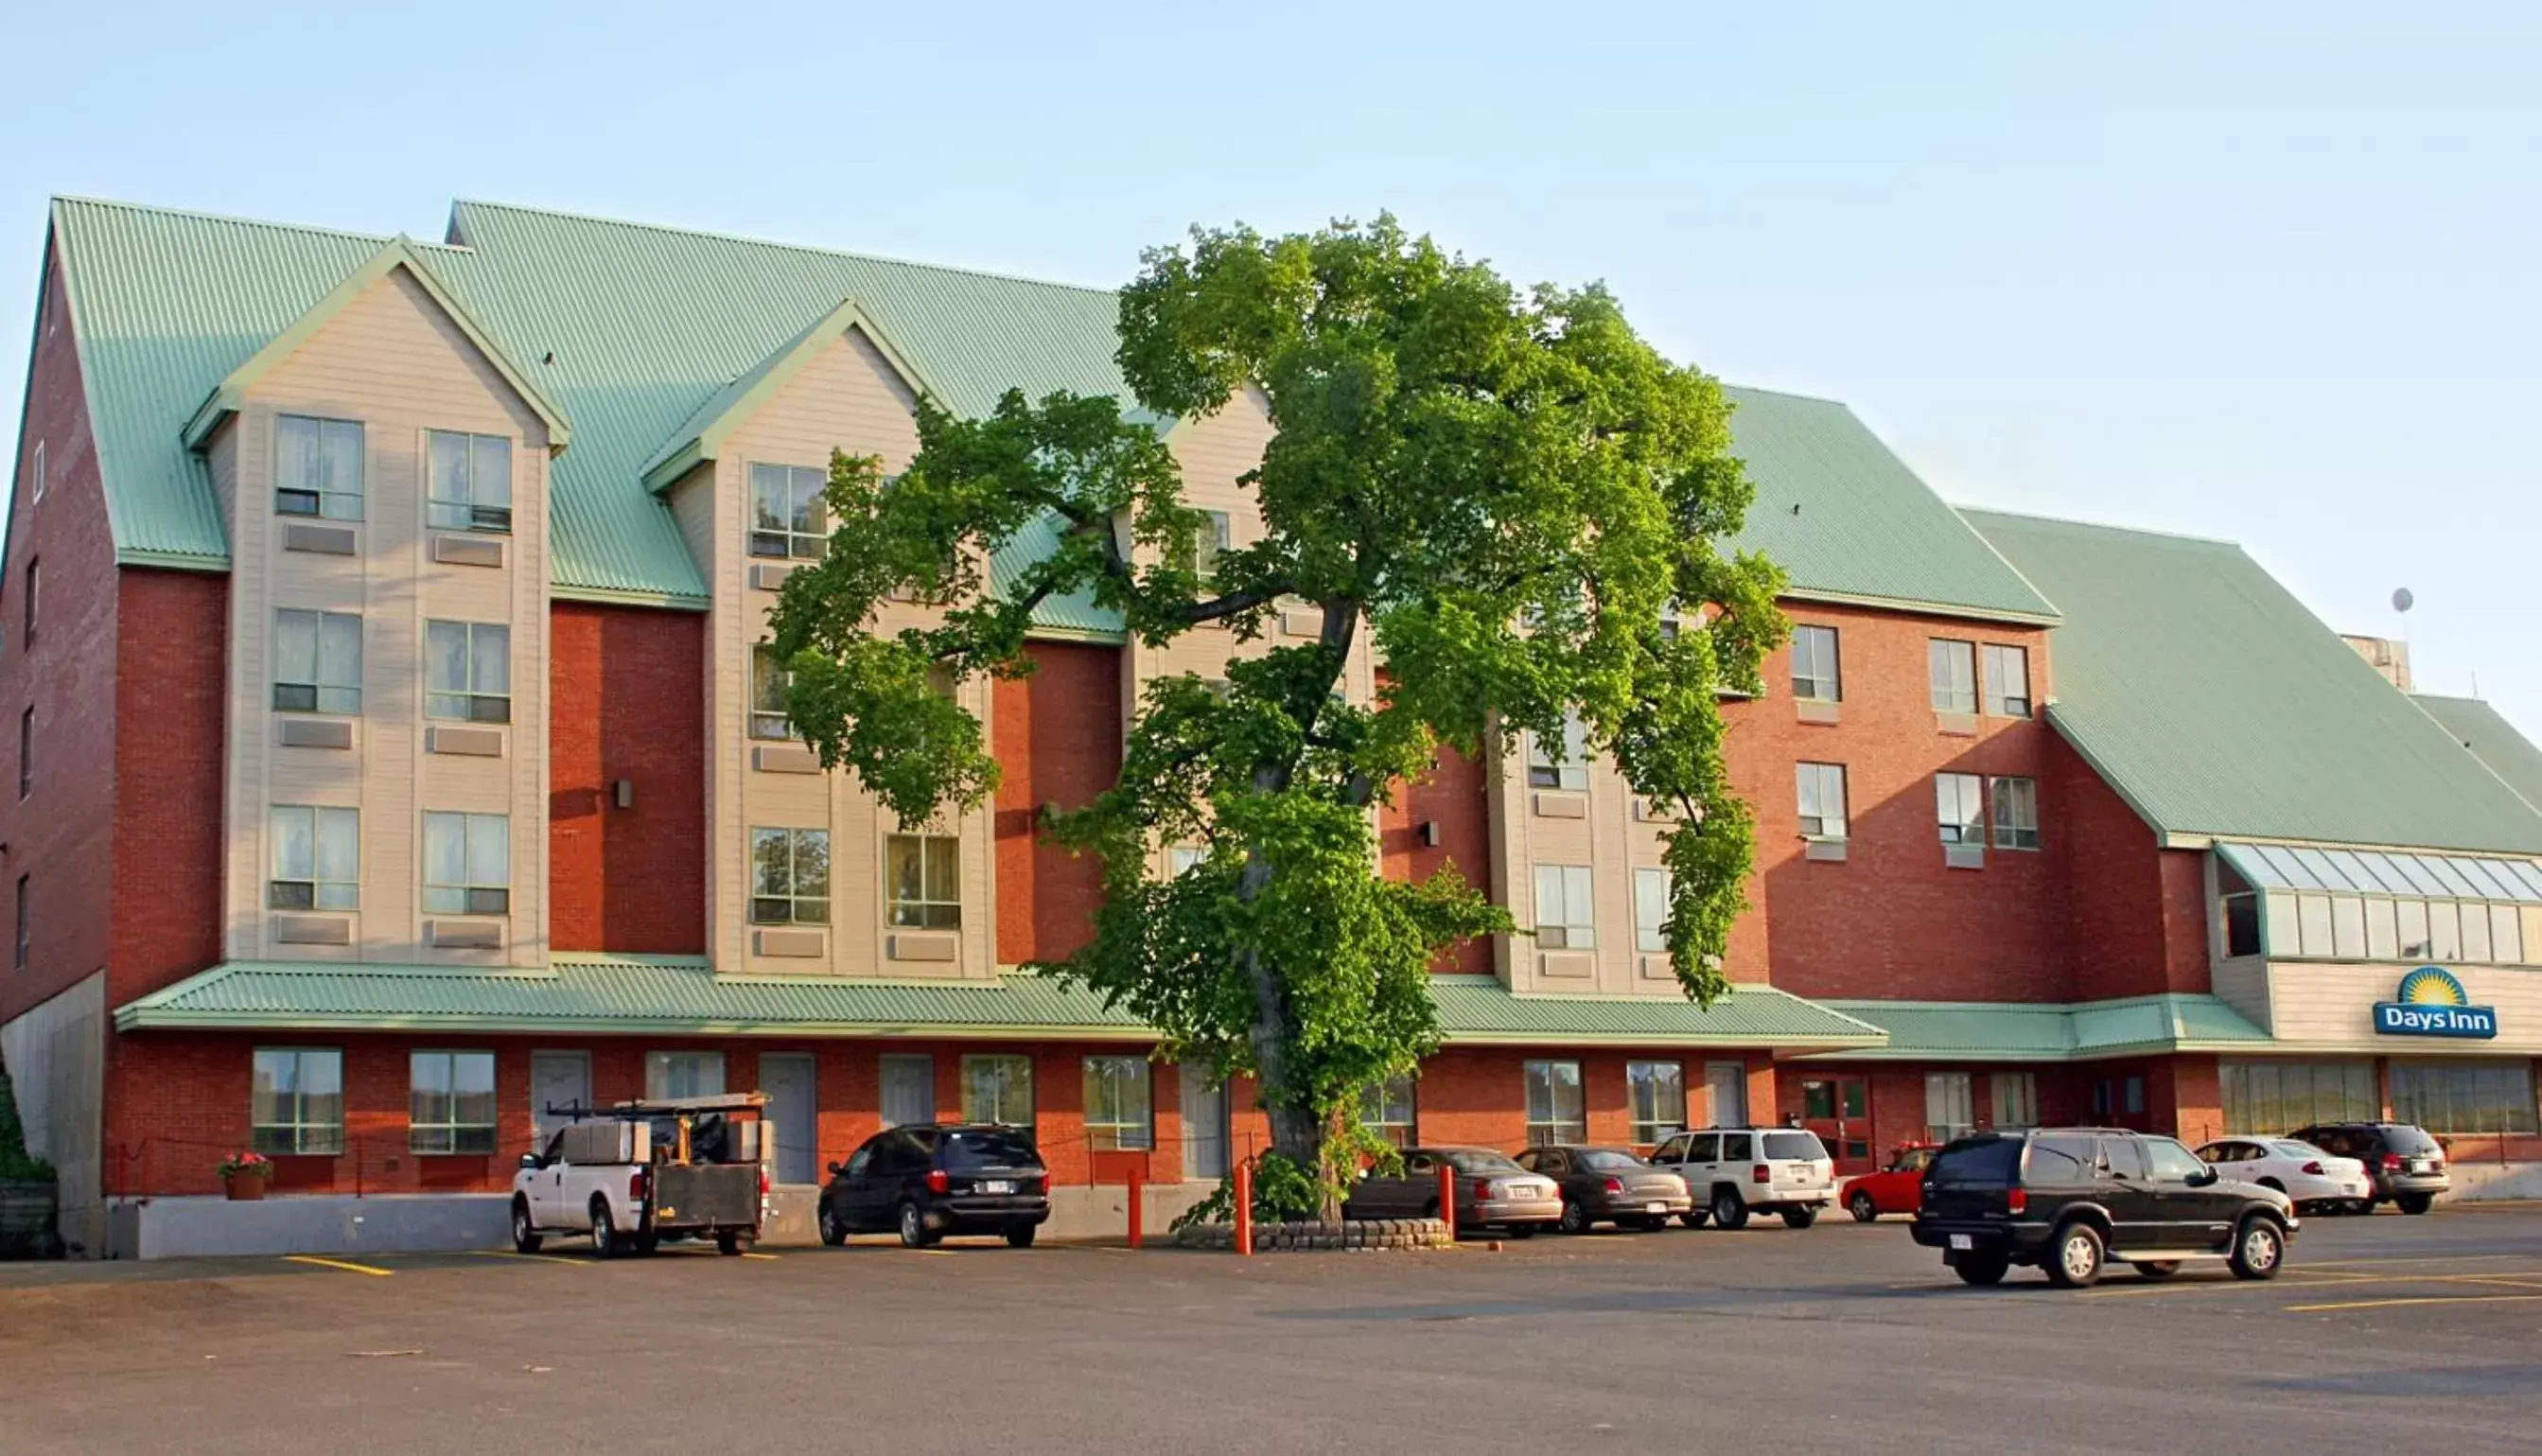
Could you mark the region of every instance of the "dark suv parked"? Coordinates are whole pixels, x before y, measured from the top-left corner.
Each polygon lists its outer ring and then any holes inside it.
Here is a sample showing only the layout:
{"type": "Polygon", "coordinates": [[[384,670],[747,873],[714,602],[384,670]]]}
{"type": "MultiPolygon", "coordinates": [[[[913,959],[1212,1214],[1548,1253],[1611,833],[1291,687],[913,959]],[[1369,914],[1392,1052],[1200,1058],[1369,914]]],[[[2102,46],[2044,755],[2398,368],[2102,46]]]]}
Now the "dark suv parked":
{"type": "Polygon", "coordinates": [[[2362,1208],[2369,1213],[2376,1202],[2392,1201],[2406,1214],[2427,1214],[2435,1196],[2451,1189],[2445,1151],[2432,1135],[2413,1124],[2371,1122],[2314,1124],[2287,1134],[2293,1139],[2313,1144],[2334,1155],[2359,1159],[2373,1183],[2373,1195],[2362,1208]]]}
{"type": "Polygon", "coordinates": [[[1013,1248],[1029,1247],[1049,1214],[1048,1172],[1026,1130],[994,1124],[914,1124],[891,1128],[866,1140],[845,1164],[830,1164],[831,1180],[822,1190],[817,1215],[823,1243],[838,1246],[852,1233],[896,1231],[905,1246],[930,1247],[945,1235],[1003,1235],[1013,1248]]]}
{"type": "Polygon", "coordinates": [[[1918,1245],[1944,1250],[1944,1262],[1970,1284],[1997,1284],[2012,1264],[2038,1265],[2060,1287],[2094,1284],[2109,1260],[2129,1263],[2147,1278],[2168,1277],[2190,1259],[2224,1259],[2238,1278],[2274,1278],[2299,1223],[2285,1194],[2259,1186],[2227,1182],[2176,1140],[2116,1129],[2070,1128],[1972,1135],[1950,1142],[1936,1154],[1922,1182],[1912,1236],[1918,1245]]]}

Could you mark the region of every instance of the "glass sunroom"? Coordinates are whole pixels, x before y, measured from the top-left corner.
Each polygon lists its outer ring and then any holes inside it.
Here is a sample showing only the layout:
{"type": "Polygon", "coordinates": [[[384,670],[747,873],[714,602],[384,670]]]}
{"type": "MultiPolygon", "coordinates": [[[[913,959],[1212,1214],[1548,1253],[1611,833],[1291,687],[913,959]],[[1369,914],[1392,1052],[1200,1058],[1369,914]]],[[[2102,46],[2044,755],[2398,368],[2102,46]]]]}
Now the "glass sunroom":
{"type": "Polygon", "coordinates": [[[2215,847],[2219,907],[2226,958],[2542,966],[2542,866],[2520,859],[2218,841],[2215,847]]]}

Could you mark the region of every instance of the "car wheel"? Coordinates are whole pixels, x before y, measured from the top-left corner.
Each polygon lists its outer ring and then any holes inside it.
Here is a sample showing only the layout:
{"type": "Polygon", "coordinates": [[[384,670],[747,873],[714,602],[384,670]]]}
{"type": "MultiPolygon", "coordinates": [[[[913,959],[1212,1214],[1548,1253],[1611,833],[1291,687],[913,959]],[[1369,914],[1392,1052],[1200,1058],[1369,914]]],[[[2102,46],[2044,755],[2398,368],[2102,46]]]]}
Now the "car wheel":
{"type": "Polygon", "coordinates": [[[1880,1213],[1873,1198],[1868,1192],[1858,1190],[1848,1199],[1848,1208],[1855,1221],[1866,1223],[1875,1221],[1880,1213]]]}
{"type": "Polygon", "coordinates": [[[525,1255],[538,1253],[543,1244],[543,1238],[535,1231],[527,1199],[515,1197],[511,1212],[512,1236],[516,1251],[525,1255]]]}
{"type": "Polygon", "coordinates": [[[725,1257],[737,1257],[744,1252],[746,1245],[737,1233],[729,1232],[720,1232],[715,1235],[715,1243],[718,1254],[725,1257]]]}
{"type": "Polygon", "coordinates": [[[2106,1243],[2092,1225],[2077,1221],[2062,1225],[2052,1238],[2047,1271],[2052,1282],[2062,1288],[2084,1288],[2096,1283],[2102,1271],[2106,1243]]]}
{"type": "Polygon", "coordinates": [[[1745,1227],[1749,1218],[1749,1210],[1744,1199],[1735,1188],[1725,1186],[1715,1190],[1711,1207],[1712,1222],[1719,1228],[1730,1231],[1738,1231],[1745,1227]]]}
{"type": "Polygon", "coordinates": [[[927,1230],[922,1212],[915,1203],[905,1201],[899,1207],[898,1230],[902,1245],[915,1249],[931,1247],[937,1237],[927,1230]]]}
{"type": "Polygon", "coordinates": [[[591,1222],[591,1235],[595,1257],[602,1260],[612,1260],[622,1252],[606,1198],[596,1195],[592,1200],[590,1208],[591,1222]]]}
{"type": "Polygon", "coordinates": [[[1708,1209],[1694,1209],[1678,1216],[1684,1227],[1691,1229],[1700,1229],[1709,1221],[1710,1213],[1708,1209]]]}
{"type": "Polygon", "coordinates": [[[1037,1226],[1030,1223],[1020,1223],[1009,1226],[1005,1232],[1005,1239],[1009,1246],[1015,1249],[1028,1249],[1033,1246],[1037,1233],[1037,1226]]]}
{"type": "Polygon", "coordinates": [[[2281,1193],[2286,1191],[2281,1181],[2272,1176],[2258,1180],[2259,1186],[2281,1193]]]}
{"type": "Polygon", "coordinates": [[[2274,1278],[2281,1266],[2284,1245],[2282,1228],[2271,1217],[2255,1215],[2245,1219],[2235,1233],[2229,1264],[2234,1275],[2243,1279],[2262,1280],[2274,1278]]]}
{"type": "Polygon", "coordinates": [[[2407,1215],[2423,1215],[2430,1211],[2434,1196],[2427,1193],[2405,1193],[2397,1196],[2395,1200],[2402,1212],[2407,1215]]]}
{"type": "Polygon", "coordinates": [[[1508,1225],[1506,1236],[1512,1240],[1522,1241],[1533,1238],[1538,1232],[1538,1225],[1530,1223],[1508,1225]]]}
{"type": "Polygon", "coordinates": [[[1810,1228],[1815,1222],[1820,1210],[1813,1206],[1789,1207],[1781,1210],[1781,1218],[1788,1228],[1797,1230],[1810,1228]]]}
{"type": "Polygon", "coordinates": [[[832,1205],[825,1201],[819,1205],[817,1219],[819,1235],[822,1243],[829,1247],[841,1247],[847,1242],[848,1231],[842,1217],[832,1205]]]}
{"type": "Polygon", "coordinates": [[[2181,1261],[2150,1261],[2133,1263],[2132,1267],[2140,1277],[2150,1280],[2158,1280],[2170,1278],[2178,1272],[2182,1266],[2181,1261]]]}
{"type": "Polygon", "coordinates": [[[1584,1207],[1576,1202],[1566,1200],[1563,1204],[1558,1226],[1563,1233],[1575,1235],[1587,1233],[1591,1227],[1591,1221],[1584,1207]]]}
{"type": "Polygon", "coordinates": [[[2009,1260],[1999,1254],[1971,1254],[1965,1255],[1952,1266],[1963,1282],[1975,1286],[1992,1286],[2000,1283],[2009,1269],[2009,1260]]]}

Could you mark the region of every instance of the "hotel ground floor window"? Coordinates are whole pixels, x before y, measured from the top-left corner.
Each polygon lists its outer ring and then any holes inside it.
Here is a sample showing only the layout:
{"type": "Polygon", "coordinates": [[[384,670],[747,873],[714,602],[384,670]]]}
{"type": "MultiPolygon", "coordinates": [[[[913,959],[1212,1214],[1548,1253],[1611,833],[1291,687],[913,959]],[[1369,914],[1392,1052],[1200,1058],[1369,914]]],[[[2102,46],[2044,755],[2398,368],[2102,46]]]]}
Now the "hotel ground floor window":
{"type": "Polygon", "coordinates": [[[645,1059],[645,1097],[649,1101],[721,1095],[725,1090],[725,1066],[723,1053],[712,1051],[658,1052],[647,1052],[645,1059]]]}
{"type": "Polygon", "coordinates": [[[410,1151],[419,1155],[489,1155],[496,1149],[495,1057],[491,1051],[415,1051],[411,1054],[410,1151]]]}
{"type": "Polygon", "coordinates": [[[2535,1087],[2531,1062],[2415,1062],[2396,1060],[2391,1063],[2391,1085],[2394,1120],[2416,1124],[2431,1132],[2449,1134],[2529,1133],[2537,1130],[2535,1087]]]}
{"type": "Polygon", "coordinates": [[[1371,1084],[1362,1090],[1360,1119],[1362,1129],[1375,1138],[1398,1148],[1410,1147],[1415,1143],[1417,1119],[1414,1078],[1408,1073],[1371,1084]]]}
{"type": "Polygon", "coordinates": [[[1034,1121],[1031,1058],[1019,1055],[972,1055],[962,1058],[963,1116],[966,1121],[1031,1127],[1034,1121]]]}
{"type": "Polygon", "coordinates": [[[2036,1075],[2029,1072],[1994,1072],[1988,1076],[1993,1127],[2006,1129],[2038,1126],[2038,1111],[2036,1075]]]}
{"type": "Polygon", "coordinates": [[[1970,1130],[1974,1124],[1974,1100],[1971,1074],[1963,1072],[1926,1073],[1925,1085],[1926,1135],[1935,1141],[1948,1141],[1970,1130]]]}
{"type": "Polygon", "coordinates": [[[1584,1092],[1581,1063],[1574,1060],[1527,1060],[1524,1065],[1527,1117],[1526,1142],[1531,1146],[1584,1142],[1587,1136],[1584,1092]]]}
{"type": "Polygon", "coordinates": [[[1095,1151],[1147,1150],[1154,1147],[1150,1064],[1143,1056],[1089,1056],[1084,1060],[1084,1122],[1089,1148],[1095,1151]]]}
{"type": "Polygon", "coordinates": [[[1684,1127],[1686,1105],[1683,1063],[1676,1061],[1631,1061],[1625,1064],[1631,1111],[1630,1141],[1637,1144],[1655,1144],[1684,1127]]]}
{"type": "Polygon", "coordinates": [[[2381,1112],[2372,1062],[2365,1060],[2309,1063],[2224,1060],[2218,1066],[2225,1133],[2274,1136],[2314,1122],[2375,1120],[2381,1112]]]}
{"type": "Polygon", "coordinates": [[[341,1153],[343,1142],[342,1052],[334,1048],[258,1048],[254,1054],[252,1090],[252,1144],[255,1151],[268,1155],[333,1155],[341,1153]]]}

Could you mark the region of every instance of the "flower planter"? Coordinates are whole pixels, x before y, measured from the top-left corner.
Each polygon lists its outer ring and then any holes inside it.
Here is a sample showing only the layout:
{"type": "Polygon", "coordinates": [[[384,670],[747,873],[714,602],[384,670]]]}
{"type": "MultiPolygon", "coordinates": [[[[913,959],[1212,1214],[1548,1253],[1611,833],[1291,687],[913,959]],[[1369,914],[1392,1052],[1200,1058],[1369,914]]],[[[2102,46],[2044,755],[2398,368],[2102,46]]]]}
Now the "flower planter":
{"type": "Polygon", "coordinates": [[[227,1197],[232,1201],[259,1201],[264,1199],[270,1180],[269,1175],[233,1174],[224,1179],[227,1197]]]}
{"type": "Polygon", "coordinates": [[[52,1179],[0,1179],[0,1258],[45,1257],[55,1252],[55,1212],[58,1188],[52,1179]]]}

